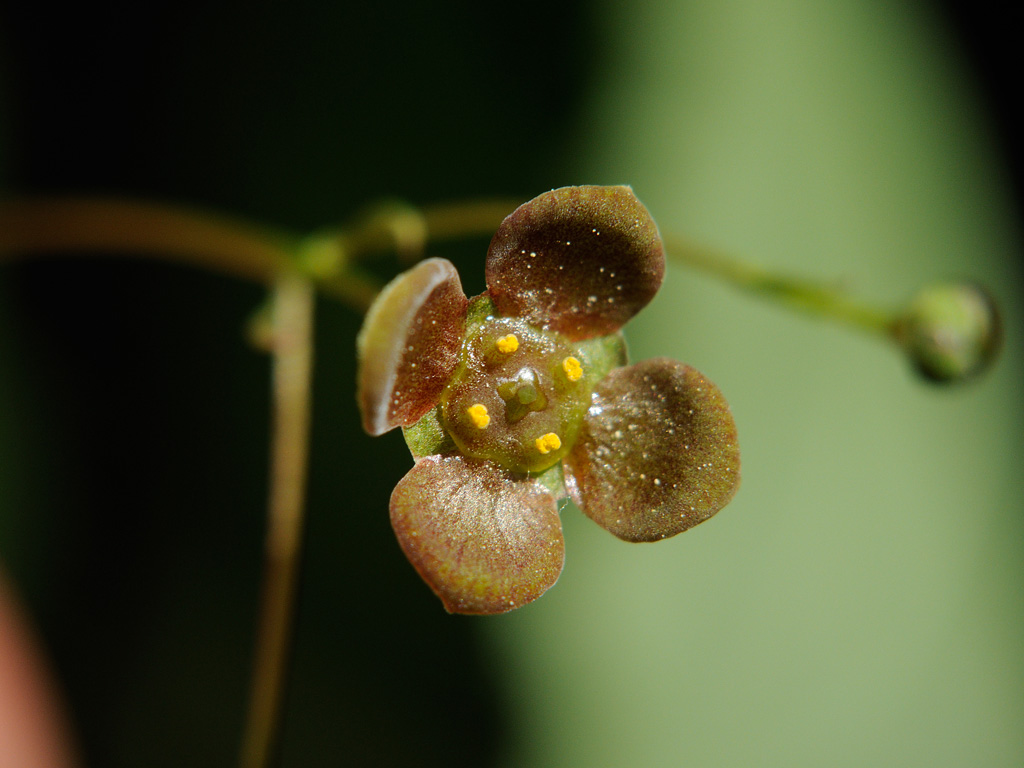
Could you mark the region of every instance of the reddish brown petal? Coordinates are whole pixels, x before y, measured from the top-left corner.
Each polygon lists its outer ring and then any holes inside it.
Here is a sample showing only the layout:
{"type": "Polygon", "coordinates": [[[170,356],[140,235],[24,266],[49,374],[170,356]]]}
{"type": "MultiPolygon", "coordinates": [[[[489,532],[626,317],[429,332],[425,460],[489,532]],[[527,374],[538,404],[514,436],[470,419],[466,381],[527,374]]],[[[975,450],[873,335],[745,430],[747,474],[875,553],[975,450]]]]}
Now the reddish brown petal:
{"type": "Polygon", "coordinates": [[[555,499],[535,479],[511,474],[488,462],[474,461],[456,455],[429,457],[418,462],[395,488],[391,498],[391,520],[400,545],[417,571],[443,602],[449,613],[491,614],[509,611],[536,599],[555,583],[562,569],[565,549],[555,499]]]}
{"type": "Polygon", "coordinates": [[[378,436],[395,427],[412,425],[433,408],[457,364],[464,334],[467,303],[456,269],[448,260],[434,258],[424,261],[396,278],[384,288],[368,312],[357,341],[359,367],[357,395],[365,431],[378,436]]]}
{"type": "Polygon", "coordinates": [[[729,407],[718,389],[693,368],[663,357],[612,371],[596,388],[594,400],[576,444],[564,461],[567,489],[582,511],[614,535],[629,541],[653,541],[675,535],[711,517],[731,499],[739,485],[739,453],[736,430],[729,407]]]}
{"type": "Polygon", "coordinates": [[[534,325],[553,328],[576,341],[616,331],[653,298],[664,277],[664,250],[654,221],[629,187],[590,187],[565,187],[546,193],[521,206],[506,218],[491,241],[486,264],[486,279],[489,291],[500,314],[521,317],[534,325]]]}

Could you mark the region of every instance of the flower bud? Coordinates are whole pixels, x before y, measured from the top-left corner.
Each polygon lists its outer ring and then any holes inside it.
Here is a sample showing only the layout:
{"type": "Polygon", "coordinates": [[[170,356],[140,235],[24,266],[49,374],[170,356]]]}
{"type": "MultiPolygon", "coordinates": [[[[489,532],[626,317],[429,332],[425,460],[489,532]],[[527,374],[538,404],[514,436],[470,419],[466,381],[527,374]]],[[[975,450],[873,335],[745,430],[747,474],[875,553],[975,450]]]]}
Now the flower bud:
{"type": "Polygon", "coordinates": [[[984,288],[970,283],[943,283],[924,287],[912,301],[909,308],[895,325],[895,335],[917,369],[926,378],[937,383],[944,383],[964,381],[981,373],[995,361],[1001,344],[1001,320],[994,300],[984,288]]]}

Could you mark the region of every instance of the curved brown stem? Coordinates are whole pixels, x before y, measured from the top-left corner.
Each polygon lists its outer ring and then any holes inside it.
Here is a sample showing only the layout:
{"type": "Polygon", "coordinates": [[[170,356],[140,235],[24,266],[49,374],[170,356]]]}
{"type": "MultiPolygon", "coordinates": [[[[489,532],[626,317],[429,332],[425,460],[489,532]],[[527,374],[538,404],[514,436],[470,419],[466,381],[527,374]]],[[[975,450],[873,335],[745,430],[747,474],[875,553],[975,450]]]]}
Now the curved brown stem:
{"type": "Polygon", "coordinates": [[[299,241],[297,237],[227,218],[169,205],[118,199],[52,198],[52,199],[0,201],[0,261],[37,253],[58,252],[68,255],[79,254],[142,255],[168,259],[271,285],[282,271],[292,266],[292,256],[299,241]]]}

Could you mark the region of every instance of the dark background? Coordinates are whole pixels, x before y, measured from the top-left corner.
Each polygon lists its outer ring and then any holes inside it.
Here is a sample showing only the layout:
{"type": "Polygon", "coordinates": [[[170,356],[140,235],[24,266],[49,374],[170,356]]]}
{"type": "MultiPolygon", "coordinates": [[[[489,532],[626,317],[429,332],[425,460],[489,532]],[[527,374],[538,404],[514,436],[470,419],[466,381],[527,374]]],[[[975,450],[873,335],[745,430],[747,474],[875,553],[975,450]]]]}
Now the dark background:
{"type": "MultiPolygon", "coordinates": [[[[0,361],[16,410],[4,416],[0,476],[10,490],[0,514],[0,554],[32,607],[68,697],[82,747],[91,766],[212,766],[232,763],[242,722],[260,569],[268,434],[268,360],[243,342],[243,324],[264,298],[263,289],[176,266],[54,258],[4,268],[0,288],[10,339],[0,346],[0,361]]],[[[0,97],[3,176],[8,194],[101,193],[180,201],[305,231],[341,219],[369,201],[396,195],[417,203],[495,194],[528,198],[545,188],[588,181],[563,177],[575,110],[600,58],[588,4],[524,2],[508,7],[456,1],[431,8],[413,2],[363,8],[360,3],[213,2],[60,4],[0,2],[0,97]]],[[[324,301],[319,308],[308,542],[284,751],[288,766],[492,764],[502,741],[502,706],[468,620],[447,617],[410,572],[393,539],[385,510],[386,493],[410,463],[397,435],[374,441],[361,434],[354,405],[353,340],[361,319],[345,308],[324,301]]],[[[998,128],[1020,200],[1019,95],[1019,26],[992,3],[938,3],[980,83],[998,128]]],[[[447,254],[466,266],[476,264],[484,242],[447,254]]]]}

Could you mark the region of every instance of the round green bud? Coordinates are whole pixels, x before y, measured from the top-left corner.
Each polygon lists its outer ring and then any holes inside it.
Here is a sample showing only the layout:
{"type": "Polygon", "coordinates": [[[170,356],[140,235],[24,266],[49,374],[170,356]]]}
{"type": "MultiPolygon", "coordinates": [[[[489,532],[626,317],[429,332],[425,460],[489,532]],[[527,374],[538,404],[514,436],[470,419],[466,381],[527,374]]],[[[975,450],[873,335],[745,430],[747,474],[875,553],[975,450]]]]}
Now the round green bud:
{"type": "Polygon", "coordinates": [[[933,382],[946,383],[963,381],[976,376],[988,368],[996,359],[1001,343],[1001,322],[999,312],[990,294],[980,286],[968,283],[946,283],[926,286],[915,296],[908,309],[895,325],[895,335],[920,374],[933,382]]]}

